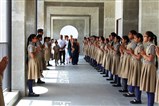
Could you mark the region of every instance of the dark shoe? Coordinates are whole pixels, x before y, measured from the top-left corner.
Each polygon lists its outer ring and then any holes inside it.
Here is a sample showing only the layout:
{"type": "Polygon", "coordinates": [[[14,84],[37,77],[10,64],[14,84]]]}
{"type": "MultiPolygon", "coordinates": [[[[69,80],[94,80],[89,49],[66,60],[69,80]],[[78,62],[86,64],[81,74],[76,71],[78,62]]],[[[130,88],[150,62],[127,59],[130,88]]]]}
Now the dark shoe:
{"type": "Polygon", "coordinates": [[[51,69],[45,68],[45,70],[49,70],[51,69]]]}
{"type": "Polygon", "coordinates": [[[120,92],[128,92],[128,90],[122,90],[124,89],[120,90],[118,91],[120,92]]]}
{"type": "Polygon", "coordinates": [[[118,83],[115,81],[109,83],[113,84],[118,83]]]}
{"type": "Polygon", "coordinates": [[[103,77],[108,77],[108,75],[104,75],[103,77]]]}
{"type": "Polygon", "coordinates": [[[109,81],[110,80],[114,80],[111,78],[107,78],[109,79],[105,79],[109,81]]]}
{"type": "Polygon", "coordinates": [[[114,87],[121,87],[121,85],[119,84],[115,84],[117,85],[111,85],[114,87]]]}
{"type": "Polygon", "coordinates": [[[33,93],[29,93],[28,96],[29,97],[39,97],[41,95],[33,93]]]}
{"type": "Polygon", "coordinates": [[[46,65],[49,66],[53,66],[50,64],[46,65]]]}
{"type": "Polygon", "coordinates": [[[98,70],[98,72],[102,72],[102,70],[98,70]]]}
{"type": "Polygon", "coordinates": [[[46,82],[39,80],[38,79],[37,84],[44,84],[46,82]]]}
{"type": "Polygon", "coordinates": [[[142,101],[141,100],[139,101],[135,99],[129,102],[132,104],[142,104],[142,101]]]}
{"type": "Polygon", "coordinates": [[[123,96],[128,97],[135,97],[135,94],[125,93],[127,94],[123,94],[123,96]]]}
{"type": "Polygon", "coordinates": [[[103,73],[99,73],[101,74],[105,74],[105,72],[101,72],[103,73]]]}

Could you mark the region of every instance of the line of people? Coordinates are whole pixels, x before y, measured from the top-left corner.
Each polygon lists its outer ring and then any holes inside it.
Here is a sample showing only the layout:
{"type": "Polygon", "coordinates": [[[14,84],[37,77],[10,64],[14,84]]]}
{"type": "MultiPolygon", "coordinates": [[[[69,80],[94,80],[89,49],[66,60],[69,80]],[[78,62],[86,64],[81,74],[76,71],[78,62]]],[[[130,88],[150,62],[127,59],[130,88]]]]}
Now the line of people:
{"type": "Polygon", "coordinates": [[[105,80],[111,81],[113,81],[109,83],[113,84],[113,87],[120,87],[122,88],[118,91],[120,92],[124,92],[123,96],[128,97],[136,97],[129,103],[136,104],[141,104],[142,102],[141,97],[142,91],[143,91],[147,92],[147,96],[148,106],[152,106],[154,105],[155,97],[156,95],[156,102],[159,102],[159,74],[157,79],[157,71],[158,61],[157,56],[159,59],[159,47],[157,47],[157,38],[155,34],[154,36],[154,33],[150,31],[145,32],[144,37],[141,33],[137,33],[135,30],[131,30],[128,35],[122,36],[122,38],[115,33],[113,31],[110,35],[109,38],[104,38],[103,36],[99,37],[95,36],[91,36],[87,38],[84,38],[83,44],[84,44],[83,50],[85,57],[84,59],[88,62],[96,69],[102,74],[106,74],[102,77],[110,77],[105,80]]]}
{"type": "Polygon", "coordinates": [[[60,35],[60,39],[59,40],[55,40],[55,45],[53,39],[51,41],[50,37],[44,37],[44,43],[43,40],[43,29],[38,29],[37,34],[32,34],[28,37],[27,48],[28,53],[26,54],[28,55],[27,60],[28,70],[27,68],[28,79],[27,83],[28,83],[29,94],[27,95],[30,97],[37,97],[40,95],[33,92],[33,84],[37,79],[37,84],[44,84],[45,82],[40,79],[43,78],[43,70],[50,70],[45,67],[48,66],[52,66],[49,62],[51,57],[54,59],[55,59],[55,65],[56,67],[60,58],[60,62],[61,66],[63,63],[65,66],[65,57],[66,55],[66,60],[68,64],[71,60],[73,65],[77,65],[78,64],[79,50],[80,52],[79,46],[79,42],[78,44],[77,39],[73,39],[72,35],[70,40],[67,35],[66,37],[65,35],[65,40],[63,40],[63,35],[60,35]],[[51,56],[51,52],[53,53],[53,56],[51,56]]]}

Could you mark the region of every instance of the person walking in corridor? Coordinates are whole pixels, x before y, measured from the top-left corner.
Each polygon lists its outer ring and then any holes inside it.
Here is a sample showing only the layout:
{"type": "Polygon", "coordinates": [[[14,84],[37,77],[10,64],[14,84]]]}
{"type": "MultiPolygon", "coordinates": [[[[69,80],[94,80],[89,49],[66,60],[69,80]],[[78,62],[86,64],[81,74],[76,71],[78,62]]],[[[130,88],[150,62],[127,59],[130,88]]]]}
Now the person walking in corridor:
{"type": "Polygon", "coordinates": [[[60,46],[59,54],[60,58],[59,56],[60,60],[60,65],[62,65],[62,62],[65,66],[65,52],[66,42],[63,38],[63,35],[60,35],[60,39],[58,41],[59,46],[60,46]]]}

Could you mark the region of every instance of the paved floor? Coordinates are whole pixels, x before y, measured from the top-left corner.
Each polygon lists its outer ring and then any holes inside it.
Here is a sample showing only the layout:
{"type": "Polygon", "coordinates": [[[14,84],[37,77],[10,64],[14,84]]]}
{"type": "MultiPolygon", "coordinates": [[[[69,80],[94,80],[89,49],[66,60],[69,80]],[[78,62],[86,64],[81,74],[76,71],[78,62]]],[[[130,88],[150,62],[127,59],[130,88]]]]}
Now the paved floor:
{"type": "MultiPolygon", "coordinates": [[[[121,88],[115,88],[99,74],[96,70],[83,60],[83,58],[81,55],[79,65],[75,66],[72,66],[71,64],[63,66],[51,67],[47,67],[51,69],[49,70],[44,71],[45,80],[46,84],[42,85],[36,85],[33,90],[37,93],[41,94],[40,97],[31,97],[33,98],[26,97],[22,98],[17,105],[18,106],[146,106],[147,101],[146,98],[146,94],[144,93],[142,94],[142,98],[143,104],[139,105],[133,105],[128,102],[134,98],[129,98],[123,97],[121,93],[117,91],[121,88]]],[[[156,103],[155,106],[159,106],[156,103]]]]}

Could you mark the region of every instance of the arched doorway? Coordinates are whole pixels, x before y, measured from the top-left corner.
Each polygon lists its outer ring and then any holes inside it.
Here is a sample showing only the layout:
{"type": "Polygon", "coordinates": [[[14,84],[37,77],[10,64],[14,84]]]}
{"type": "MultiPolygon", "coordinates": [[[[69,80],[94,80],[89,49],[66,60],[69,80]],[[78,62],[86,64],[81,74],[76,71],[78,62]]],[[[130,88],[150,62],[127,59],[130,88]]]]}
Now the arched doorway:
{"type": "Polygon", "coordinates": [[[68,35],[70,38],[70,35],[74,36],[72,37],[78,39],[78,31],[74,26],[70,25],[67,25],[63,27],[60,32],[60,35],[68,35]]]}

